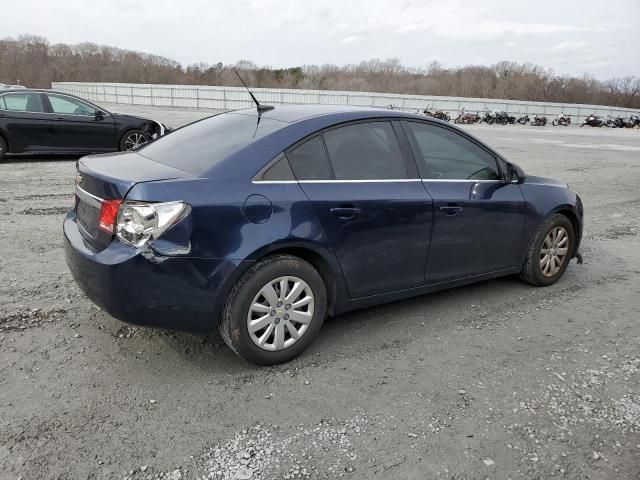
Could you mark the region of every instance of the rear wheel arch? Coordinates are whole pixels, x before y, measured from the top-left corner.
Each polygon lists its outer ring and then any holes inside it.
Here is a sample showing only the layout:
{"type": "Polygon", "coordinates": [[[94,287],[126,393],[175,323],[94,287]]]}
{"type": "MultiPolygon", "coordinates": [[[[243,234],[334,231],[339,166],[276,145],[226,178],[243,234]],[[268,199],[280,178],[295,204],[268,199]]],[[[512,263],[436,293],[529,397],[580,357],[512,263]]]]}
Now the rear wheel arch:
{"type": "Polygon", "coordinates": [[[316,269],[320,275],[326,288],[327,296],[327,311],[328,315],[332,314],[334,305],[336,304],[337,292],[336,277],[337,273],[329,261],[321,254],[311,248],[296,246],[284,246],[275,250],[271,250],[256,258],[256,263],[269,257],[281,255],[290,255],[301,259],[307,262],[316,269]]]}

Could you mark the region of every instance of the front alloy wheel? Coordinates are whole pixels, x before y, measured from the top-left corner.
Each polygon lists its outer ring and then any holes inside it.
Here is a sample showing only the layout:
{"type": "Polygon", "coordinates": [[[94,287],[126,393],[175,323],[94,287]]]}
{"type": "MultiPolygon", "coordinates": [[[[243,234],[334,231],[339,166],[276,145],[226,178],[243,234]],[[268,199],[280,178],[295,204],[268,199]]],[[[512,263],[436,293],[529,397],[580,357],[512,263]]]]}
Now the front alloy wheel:
{"type": "Polygon", "coordinates": [[[540,270],[544,276],[550,278],[557,274],[563,267],[569,251],[569,237],[567,232],[564,227],[559,226],[551,230],[545,238],[540,251],[540,270]]]}
{"type": "Polygon", "coordinates": [[[125,150],[130,151],[137,149],[148,142],[147,136],[142,133],[135,132],[126,136],[124,143],[125,150]]]}
{"type": "Polygon", "coordinates": [[[562,214],[553,214],[542,224],[536,235],[534,235],[528,247],[526,259],[520,274],[522,279],[536,286],[547,286],[553,284],[562,276],[574,254],[575,234],[573,225],[568,217],[562,214]]]}

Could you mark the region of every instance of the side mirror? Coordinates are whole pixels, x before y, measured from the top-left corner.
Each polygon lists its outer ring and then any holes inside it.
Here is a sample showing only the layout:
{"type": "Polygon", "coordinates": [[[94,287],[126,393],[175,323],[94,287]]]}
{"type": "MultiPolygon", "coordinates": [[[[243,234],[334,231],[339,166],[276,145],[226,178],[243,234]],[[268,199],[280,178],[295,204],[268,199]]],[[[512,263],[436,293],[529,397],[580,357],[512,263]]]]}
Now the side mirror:
{"type": "Polygon", "coordinates": [[[96,120],[100,120],[104,119],[105,115],[105,113],[99,110],[96,110],[95,113],[95,118],[96,120]]]}
{"type": "Polygon", "coordinates": [[[516,165],[511,163],[507,163],[506,168],[506,175],[508,183],[514,183],[518,184],[523,183],[525,177],[525,173],[521,168],[516,165]]]}

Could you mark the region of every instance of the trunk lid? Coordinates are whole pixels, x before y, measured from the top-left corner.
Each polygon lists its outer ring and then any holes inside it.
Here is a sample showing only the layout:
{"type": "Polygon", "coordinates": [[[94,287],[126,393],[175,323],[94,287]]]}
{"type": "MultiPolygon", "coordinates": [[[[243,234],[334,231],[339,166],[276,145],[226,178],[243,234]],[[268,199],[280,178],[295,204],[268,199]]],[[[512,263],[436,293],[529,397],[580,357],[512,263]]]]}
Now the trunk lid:
{"type": "Polygon", "coordinates": [[[118,202],[123,200],[131,188],[138,183],[189,177],[193,175],[178,169],[162,164],[132,152],[123,152],[112,154],[83,157],[78,161],[76,179],[76,212],[77,222],[80,232],[87,241],[96,251],[100,251],[110,244],[114,235],[100,228],[101,211],[105,208],[117,208],[118,202]]]}

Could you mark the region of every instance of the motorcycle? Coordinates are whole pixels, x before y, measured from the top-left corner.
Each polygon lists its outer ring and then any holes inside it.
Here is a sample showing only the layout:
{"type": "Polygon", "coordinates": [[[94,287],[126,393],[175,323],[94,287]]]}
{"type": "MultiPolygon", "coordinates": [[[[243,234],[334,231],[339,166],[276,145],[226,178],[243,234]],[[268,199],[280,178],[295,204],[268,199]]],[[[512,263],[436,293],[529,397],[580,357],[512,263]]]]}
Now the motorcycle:
{"type": "Polygon", "coordinates": [[[481,119],[478,113],[474,114],[468,113],[462,110],[458,116],[454,120],[454,124],[472,124],[477,123],[481,119]]]}
{"type": "Polygon", "coordinates": [[[431,107],[427,107],[423,112],[426,116],[428,116],[441,120],[448,122],[452,119],[450,117],[446,112],[439,110],[435,110],[437,111],[433,112],[429,109],[431,107]]]}
{"type": "Polygon", "coordinates": [[[640,128],[640,115],[631,115],[627,121],[626,123],[626,127],[629,128],[640,128]]]}
{"type": "Polygon", "coordinates": [[[543,115],[535,115],[533,120],[531,121],[531,125],[534,126],[546,126],[547,122],[547,117],[543,115]]]}
{"type": "Polygon", "coordinates": [[[582,127],[586,125],[593,127],[600,127],[605,126],[606,122],[601,118],[595,115],[596,114],[592,114],[587,117],[586,118],[580,126],[582,127]]]}
{"type": "Polygon", "coordinates": [[[522,114],[524,115],[520,115],[517,119],[516,122],[521,125],[526,125],[530,120],[530,116],[529,118],[528,114],[522,114]]]}
{"type": "Polygon", "coordinates": [[[552,125],[555,126],[566,126],[570,125],[571,121],[571,117],[562,113],[560,113],[557,118],[553,120],[552,125]]]}
{"type": "Polygon", "coordinates": [[[625,128],[627,125],[627,120],[622,117],[618,117],[614,119],[613,120],[613,128],[625,128]]]}

